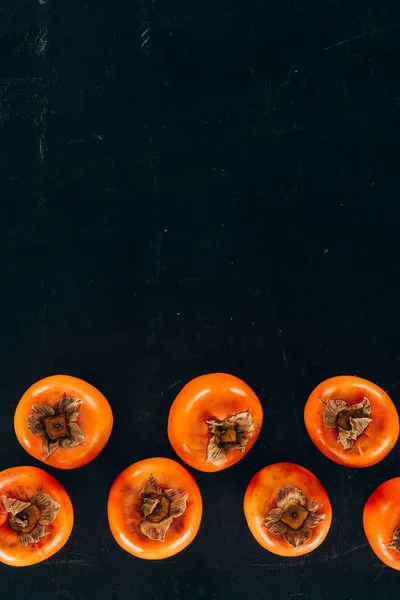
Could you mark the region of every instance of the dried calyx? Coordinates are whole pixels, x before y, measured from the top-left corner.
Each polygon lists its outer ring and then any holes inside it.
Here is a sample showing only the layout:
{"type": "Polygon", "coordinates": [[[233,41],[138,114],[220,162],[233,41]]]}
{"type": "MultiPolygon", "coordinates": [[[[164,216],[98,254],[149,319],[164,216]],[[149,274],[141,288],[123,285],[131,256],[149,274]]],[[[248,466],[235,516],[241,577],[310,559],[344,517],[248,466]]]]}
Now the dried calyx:
{"type": "Polygon", "coordinates": [[[248,442],[247,434],[251,433],[254,429],[251,413],[250,411],[244,411],[221,421],[213,419],[206,422],[212,435],[207,448],[206,462],[213,462],[225,457],[230,450],[239,449],[244,452],[248,442]]]}
{"type": "Polygon", "coordinates": [[[369,399],[365,398],[359,403],[351,405],[342,400],[329,400],[326,405],[323,415],[324,424],[330,428],[337,428],[338,432],[338,436],[337,440],[343,447],[346,450],[350,449],[353,445],[356,439],[365,431],[372,419],[370,418],[371,412],[371,407],[369,399]]]}
{"type": "Polygon", "coordinates": [[[47,535],[46,526],[53,522],[59,513],[60,508],[60,504],[56,502],[47,494],[41,493],[37,493],[28,501],[23,501],[2,495],[2,500],[3,506],[10,515],[8,522],[9,526],[18,534],[17,539],[20,544],[26,546],[31,543],[37,543],[43,536],[47,535]]]}
{"type": "Polygon", "coordinates": [[[36,404],[32,406],[32,412],[26,420],[27,425],[29,429],[33,434],[42,436],[43,440],[43,460],[47,459],[58,447],[60,447],[67,450],[83,442],[85,439],[84,433],[81,428],[77,423],[80,407],[82,401],[74,398],[65,397],[57,403],[53,407],[45,403],[36,404]]]}
{"type": "Polygon", "coordinates": [[[301,489],[289,485],[279,490],[276,501],[277,508],[272,509],[267,515],[263,525],[267,530],[284,538],[286,542],[296,548],[301,546],[311,537],[312,529],[316,527],[322,522],[326,515],[318,512],[323,506],[317,502],[309,499],[304,495],[301,489]]]}
{"type": "Polygon", "coordinates": [[[394,531],[392,540],[389,545],[389,549],[390,548],[400,553],[400,527],[394,531]]]}
{"type": "Polygon", "coordinates": [[[139,495],[141,499],[141,509],[144,516],[140,523],[141,532],[150,539],[164,542],[167,531],[174,520],[184,514],[188,497],[188,492],[179,490],[175,488],[163,488],[159,485],[154,477],[150,476],[145,482],[143,487],[139,495]]]}

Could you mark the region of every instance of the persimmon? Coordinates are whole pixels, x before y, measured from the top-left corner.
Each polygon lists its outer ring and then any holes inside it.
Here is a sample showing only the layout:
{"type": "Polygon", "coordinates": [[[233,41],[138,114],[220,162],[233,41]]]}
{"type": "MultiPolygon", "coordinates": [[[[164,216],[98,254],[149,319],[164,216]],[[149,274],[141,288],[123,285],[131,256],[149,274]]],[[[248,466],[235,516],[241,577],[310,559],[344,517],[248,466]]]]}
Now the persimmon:
{"type": "Polygon", "coordinates": [[[111,531],[116,541],[125,551],[139,558],[152,560],[163,559],[174,555],[186,548],[194,539],[200,526],[202,514],[202,500],[199,488],[190,473],[182,465],[170,459],[158,457],[136,462],[123,471],[115,480],[110,491],[108,503],[108,518],[111,531]]]}
{"type": "Polygon", "coordinates": [[[259,544],[269,551],[277,555],[290,557],[303,555],[316,549],[324,540],[330,528],[332,517],[331,505],[327,493],[316,476],[304,467],[291,463],[284,462],[273,464],[262,469],[253,477],[247,488],[244,499],[244,510],[247,523],[251,532],[259,544]]]}
{"type": "Polygon", "coordinates": [[[387,481],[379,486],[370,496],[365,505],[363,513],[363,520],[364,530],[372,549],[381,561],[393,569],[400,570],[400,477],[398,477],[387,481]]]}
{"type": "Polygon", "coordinates": [[[395,445],[399,435],[399,417],[393,402],[384,390],[368,380],[353,376],[337,376],[323,381],[311,393],[305,406],[304,417],[306,427],[312,441],[323,454],[335,462],[350,467],[360,468],[373,465],[385,458],[395,445]]]}
{"type": "Polygon", "coordinates": [[[0,472],[0,561],[11,566],[29,566],[45,560],[53,555],[61,549],[69,539],[74,522],[73,509],[69,496],[62,486],[49,474],[43,470],[35,467],[22,466],[10,468],[0,472]]]}
{"type": "Polygon", "coordinates": [[[113,424],[113,416],[109,403],[99,390],[83,380],[67,375],[54,375],[41,380],[30,387],[22,397],[17,406],[14,419],[14,427],[18,440],[29,454],[51,466],[63,469],[71,469],[85,465],[94,459],[102,451],[110,436],[113,424]]]}
{"type": "Polygon", "coordinates": [[[259,434],[263,418],[262,406],[254,391],[242,380],[232,375],[221,373],[215,373],[197,377],[184,386],[173,402],[170,410],[168,422],[168,434],[171,445],[179,457],[191,467],[207,472],[220,471],[238,462],[253,446],[259,434]]]}

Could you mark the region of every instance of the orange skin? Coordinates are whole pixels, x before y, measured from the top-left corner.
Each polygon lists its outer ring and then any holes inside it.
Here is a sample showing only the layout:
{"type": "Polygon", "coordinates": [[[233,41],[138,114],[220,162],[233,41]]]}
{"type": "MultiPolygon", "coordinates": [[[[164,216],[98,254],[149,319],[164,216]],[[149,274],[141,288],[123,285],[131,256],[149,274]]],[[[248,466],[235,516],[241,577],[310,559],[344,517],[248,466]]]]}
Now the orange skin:
{"type": "Polygon", "coordinates": [[[292,557],[304,555],[316,549],[325,539],[329,531],[332,519],[332,509],[327,493],[318,479],[310,471],[303,467],[292,463],[276,463],[260,470],[252,479],[247,488],[244,499],[244,510],[247,523],[251,532],[259,544],[270,552],[281,556],[292,557]],[[267,530],[263,525],[267,514],[276,507],[276,500],[279,490],[288,484],[301,489],[307,497],[320,503],[322,507],[318,512],[326,514],[325,518],[312,532],[311,538],[300,547],[294,548],[280,536],[267,530]]]}
{"type": "Polygon", "coordinates": [[[259,400],[251,388],[240,379],[232,375],[221,373],[202,375],[194,379],[184,386],[172,404],[169,415],[168,424],[168,434],[171,445],[179,457],[190,466],[203,472],[213,472],[225,469],[233,465],[246,455],[255,443],[261,429],[263,418],[263,411],[259,400]],[[230,450],[226,457],[212,463],[206,463],[207,448],[211,435],[206,421],[211,419],[222,420],[241,412],[251,410],[254,432],[247,434],[248,443],[243,453],[240,449],[230,450]]]}
{"type": "Polygon", "coordinates": [[[14,419],[15,432],[19,442],[29,454],[48,465],[62,469],[71,469],[83,466],[93,460],[102,451],[110,436],[113,424],[113,417],[110,405],[104,396],[95,387],[80,379],[66,375],[54,375],[41,380],[34,384],[25,392],[17,406],[14,419]],[[77,423],[85,433],[85,441],[80,444],[69,449],[58,448],[47,459],[43,460],[43,440],[41,436],[31,433],[26,424],[27,417],[31,414],[33,404],[47,403],[53,406],[64,396],[73,397],[82,400],[77,423]]]}
{"type": "Polygon", "coordinates": [[[394,478],[380,485],[372,494],[367,501],[363,513],[363,523],[366,536],[373,550],[380,560],[388,566],[396,570],[400,570],[400,553],[388,547],[392,540],[394,531],[400,526],[400,478],[394,478]]]}
{"type": "Polygon", "coordinates": [[[397,411],[392,401],[383,389],[368,380],[352,376],[337,376],[324,381],[313,390],[305,406],[304,417],[306,427],[311,439],[317,448],[327,457],[336,463],[350,467],[358,468],[371,466],[381,461],[392,449],[396,443],[399,436],[399,419],[397,411]],[[346,451],[337,440],[337,429],[330,429],[323,423],[323,414],[327,400],[341,399],[350,404],[355,404],[362,401],[365,396],[371,403],[371,417],[372,421],[367,428],[355,441],[352,447],[346,451]]]}
{"type": "Polygon", "coordinates": [[[157,560],[173,556],[187,547],[194,539],[200,526],[202,515],[202,500],[199,488],[190,473],[181,465],[170,459],[157,457],[140,461],[131,465],[118,476],[111,487],[108,503],[108,518],[111,531],[118,544],[127,552],[142,559],[157,560]],[[188,498],[184,514],[173,521],[166,534],[165,541],[151,540],[142,533],[139,526],[143,516],[139,494],[143,487],[144,483],[152,474],[162,488],[177,488],[188,493],[188,498]]]}
{"type": "Polygon", "coordinates": [[[3,495],[25,501],[29,501],[36,493],[42,492],[50,495],[52,499],[62,505],[55,520],[45,527],[48,534],[41,538],[37,543],[24,546],[17,542],[17,533],[8,524],[9,514],[5,509],[2,502],[0,501],[0,561],[8,565],[19,567],[33,565],[46,560],[60,550],[69,539],[73,527],[74,517],[72,504],[68,495],[62,486],[49,474],[43,470],[35,467],[25,466],[10,468],[0,472],[0,499],[3,495]]]}

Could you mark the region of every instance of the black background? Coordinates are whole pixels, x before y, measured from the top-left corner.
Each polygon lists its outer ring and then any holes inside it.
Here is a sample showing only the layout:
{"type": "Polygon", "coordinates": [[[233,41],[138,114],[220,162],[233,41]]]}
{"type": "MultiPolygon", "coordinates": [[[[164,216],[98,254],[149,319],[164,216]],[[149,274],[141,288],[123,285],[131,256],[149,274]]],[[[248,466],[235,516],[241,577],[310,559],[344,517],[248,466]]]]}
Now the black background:
{"type": "Polygon", "coordinates": [[[92,465],[70,472],[49,469],[67,489],[75,506],[76,524],[68,545],[46,563],[23,569],[0,566],[0,597],[27,600],[202,599],[215,598],[361,600],[394,598],[400,575],[379,562],[367,544],[361,520],[364,503],[377,484],[397,475],[398,448],[377,467],[352,471],[326,460],[310,442],[303,424],[303,405],[313,387],[328,376],[354,373],[379,383],[398,403],[400,390],[399,309],[400,70],[400,7],[393,1],[328,0],[307,2],[244,0],[186,2],[182,0],[3,0],[0,7],[0,151],[2,192],[0,205],[1,415],[0,469],[21,464],[41,465],[20,448],[13,432],[13,413],[20,396],[32,382],[59,371],[81,377],[96,385],[110,400],[116,423],[108,446],[92,465]],[[167,561],[148,562],[133,558],[118,547],[109,531],[106,513],[107,493],[116,475],[133,461],[156,454],[175,458],[166,435],[167,412],[178,390],[192,377],[211,371],[228,371],[246,380],[260,396],[266,416],[258,444],[237,466],[217,474],[194,473],[203,495],[204,513],[200,533],[188,549],[167,561]],[[317,551],[297,559],[282,559],[260,548],[247,529],[242,508],[243,494],[252,475],[264,466],[284,459],[309,467],[324,483],[333,504],[334,519],[328,539],[317,551]]]}

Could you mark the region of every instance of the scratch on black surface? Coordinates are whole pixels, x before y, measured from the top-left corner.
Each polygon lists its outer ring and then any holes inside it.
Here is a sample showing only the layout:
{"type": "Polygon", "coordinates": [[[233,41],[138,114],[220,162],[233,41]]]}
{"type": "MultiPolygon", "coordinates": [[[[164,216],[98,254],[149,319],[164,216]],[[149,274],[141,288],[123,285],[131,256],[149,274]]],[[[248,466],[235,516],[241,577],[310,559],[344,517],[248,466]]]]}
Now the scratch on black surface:
{"type": "Polygon", "coordinates": [[[32,84],[39,83],[43,81],[43,78],[39,77],[30,77],[26,78],[4,78],[0,79],[0,85],[4,85],[6,86],[20,84],[32,84]]]}
{"type": "Polygon", "coordinates": [[[338,551],[336,552],[331,556],[328,555],[326,558],[324,558],[322,562],[326,562],[329,560],[334,560],[342,557],[352,553],[364,547],[369,546],[369,544],[367,541],[360,544],[358,544],[351,546],[343,551],[338,551]]]}
{"type": "Polygon", "coordinates": [[[386,571],[386,567],[382,567],[377,575],[371,582],[372,583],[379,581],[385,572],[386,571]]]}
{"type": "Polygon", "coordinates": [[[380,33],[397,26],[397,23],[395,23],[390,25],[383,28],[377,29],[379,30],[372,29],[363,33],[349,38],[338,42],[329,46],[326,47],[322,50],[326,51],[357,40],[373,34],[378,32],[380,33]]]}
{"type": "Polygon", "coordinates": [[[144,31],[141,34],[141,39],[142,39],[141,43],[141,47],[144,48],[149,45],[150,39],[150,27],[146,27],[144,31]]]}
{"type": "Polygon", "coordinates": [[[367,34],[368,36],[368,32],[365,32],[365,33],[343,40],[332,45],[324,48],[324,51],[326,51],[334,48],[351,42],[365,37],[367,34]]]}
{"type": "MultiPolygon", "coordinates": [[[[327,555],[321,558],[317,559],[313,558],[314,562],[323,563],[328,563],[329,561],[338,559],[357,551],[361,548],[363,548],[370,545],[367,541],[362,543],[351,546],[343,551],[337,551],[332,555],[327,555]]],[[[252,567],[262,568],[273,571],[287,568],[287,563],[283,562],[275,564],[268,563],[263,560],[256,559],[250,563],[252,567]]],[[[307,556],[298,558],[304,558],[290,565],[293,569],[298,568],[303,568],[307,562],[307,556]]]]}
{"type": "Polygon", "coordinates": [[[279,337],[281,348],[282,356],[286,372],[287,370],[288,372],[288,366],[287,357],[283,341],[282,335],[282,331],[280,330],[278,330],[279,337]]]}
{"type": "Polygon", "coordinates": [[[176,381],[167,387],[167,390],[171,389],[184,382],[182,381],[184,380],[178,380],[176,381]]]}
{"type": "MultiPolygon", "coordinates": [[[[35,118],[35,124],[37,125],[39,132],[39,159],[42,165],[44,163],[46,152],[47,114],[48,116],[48,99],[45,92],[43,98],[39,99],[38,114],[35,118]]],[[[47,54],[48,44],[48,30],[47,21],[44,20],[35,39],[35,52],[40,58],[45,59],[47,54]]]]}
{"type": "Polygon", "coordinates": [[[156,330],[161,320],[162,314],[161,307],[159,307],[157,311],[157,314],[155,318],[151,318],[150,332],[148,336],[147,337],[147,343],[149,346],[152,345],[153,341],[154,341],[155,337],[156,330]]]}
{"type": "Polygon", "coordinates": [[[141,27],[143,30],[140,35],[140,45],[145,54],[148,55],[150,49],[151,35],[151,31],[149,22],[147,17],[146,2],[145,0],[139,0],[141,16],[141,27]]]}
{"type": "Polygon", "coordinates": [[[58,559],[48,560],[49,564],[51,564],[55,566],[68,565],[74,565],[89,566],[91,562],[85,559],[74,558],[68,559],[69,558],[65,559],[58,559]]]}
{"type": "Polygon", "coordinates": [[[178,584],[177,581],[174,580],[172,576],[171,578],[173,581],[174,586],[174,590],[176,594],[176,600],[180,600],[181,597],[180,596],[178,588],[178,584]]]}

